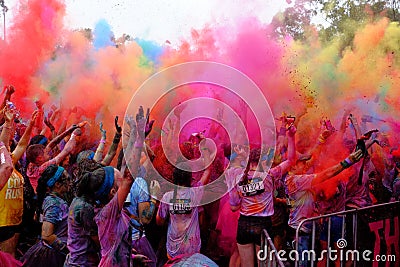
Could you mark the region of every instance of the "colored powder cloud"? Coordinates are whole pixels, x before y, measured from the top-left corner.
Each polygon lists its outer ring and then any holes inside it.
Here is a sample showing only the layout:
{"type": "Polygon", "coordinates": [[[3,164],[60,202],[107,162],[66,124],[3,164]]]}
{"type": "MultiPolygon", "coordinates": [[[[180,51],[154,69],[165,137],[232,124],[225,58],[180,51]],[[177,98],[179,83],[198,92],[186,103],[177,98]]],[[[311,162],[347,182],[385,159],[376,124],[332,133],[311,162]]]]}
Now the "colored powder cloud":
{"type": "Polygon", "coordinates": [[[115,45],[113,41],[111,40],[115,37],[114,36],[113,32],[111,31],[111,27],[105,19],[100,19],[96,24],[93,33],[94,38],[93,43],[93,45],[96,50],[107,47],[107,46],[111,46],[115,45]]]}
{"type": "MultiPolygon", "coordinates": [[[[111,27],[106,20],[100,20],[95,27],[92,40],[86,31],[67,31],[62,24],[66,6],[60,1],[31,0],[20,2],[25,7],[18,12],[10,29],[7,42],[0,42],[0,61],[7,64],[0,64],[0,78],[4,84],[13,84],[17,87],[16,99],[24,114],[30,113],[34,109],[33,101],[36,97],[49,104],[61,101],[67,107],[79,106],[87,118],[98,124],[97,119],[102,118],[109,130],[113,127],[112,122],[115,115],[122,116],[135,90],[152,74],[174,64],[196,60],[210,60],[230,65],[247,75],[260,87],[277,118],[283,112],[294,115],[305,113],[298,128],[298,133],[302,138],[298,148],[302,150],[315,143],[322,117],[328,116],[338,130],[346,108],[360,118],[366,114],[382,120],[367,123],[366,128],[377,127],[386,132],[393,145],[399,142],[397,132],[399,128],[398,118],[400,103],[400,28],[398,23],[391,23],[386,19],[367,24],[356,31],[353,42],[345,47],[340,36],[328,43],[323,43],[312,33],[303,41],[296,41],[290,38],[277,38],[270,25],[263,24],[254,18],[241,19],[230,25],[211,23],[201,29],[193,29],[191,36],[175,46],[159,45],[151,41],[138,38],[133,41],[126,40],[117,46],[114,42],[111,27]]],[[[196,85],[175,92],[161,101],[162,106],[156,106],[152,115],[162,121],[169,108],[188,98],[208,94],[227,103],[238,103],[239,98],[219,88],[196,85]]],[[[249,115],[249,134],[257,136],[257,129],[249,115]]],[[[234,110],[242,115],[247,113],[241,105],[233,105],[234,110]]],[[[342,158],[344,151],[339,150],[332,158],[342,158]]],[[[149,94],[158,94],[155,87],[149,94]]],[[[146,106],[155,103],[142,103],[146,106]]]]}

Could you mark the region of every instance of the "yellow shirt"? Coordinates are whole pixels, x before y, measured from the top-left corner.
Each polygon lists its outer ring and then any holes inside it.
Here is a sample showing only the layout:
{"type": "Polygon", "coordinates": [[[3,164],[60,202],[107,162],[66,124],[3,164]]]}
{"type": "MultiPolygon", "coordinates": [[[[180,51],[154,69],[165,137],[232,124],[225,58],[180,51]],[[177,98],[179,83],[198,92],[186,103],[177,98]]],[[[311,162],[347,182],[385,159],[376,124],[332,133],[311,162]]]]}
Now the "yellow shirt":
{"type": "Polygon", "coordinates": [[[24,180],[22,175],[18,171],[14,169],[10,177],[7,182],[3,188],[0,192],[0,227],[18,225],[22,222],[23,208],[23,190],[24,180]]]}

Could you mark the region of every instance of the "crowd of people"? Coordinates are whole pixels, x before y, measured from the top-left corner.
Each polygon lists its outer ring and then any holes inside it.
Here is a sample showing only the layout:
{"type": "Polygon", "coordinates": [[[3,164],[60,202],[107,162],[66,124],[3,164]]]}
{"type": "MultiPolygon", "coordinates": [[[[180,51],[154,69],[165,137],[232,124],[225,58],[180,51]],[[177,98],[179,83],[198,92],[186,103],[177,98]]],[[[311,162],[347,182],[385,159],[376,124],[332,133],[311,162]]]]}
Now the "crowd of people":
{"type": "MultiPolygon", "coordinates": [[[[218,127],[211,127],[205,132],[195,133],[174,148],[171,140],[179,135],[181,110],[175,110],[176,121],[168,123],[166,147],[151,137],[153,122],[140,106],[135,116],[126,116],[124,130],[116,116],[114,138],[110,144],[102,124],[89,123],[83,114],[75,114],[73,119],[68,119],[77,109],[56,107],[46,111],[40,101],[28,121],[21,117],[16,106],[11,102],[15,88],[7,85],[0,109],[0,266],[178,266],[257,266],[257,253],[260,248],[262,231],[267,230],[278,250],[293,248],[293,241],[297,241],[301,250],[310,247],[311,225],[301,224],[299,240],[294,238],[302,220],[316,216],[400,200],[400,150],[366,120],[359,120],[348,111],[344,112],[342,124],[337,130],[327,118],[321,119],[317,141],[307,147],[299,139],[296,127],[303,122],[300,116],[295,120],[284,113],[278,121],[276,146],[267,148],[256,144],[225,140],[218,132],[218,127]],[[222,175],[227,188],[226,193],[221,199],[201,206],[205,186],[222,175]],[[171,191],[160,194],[164,184],[153,177],[155,170],[175,185],[171,191]],[[188,160],[195,160],[203,166],[202,171],[191,171],[192,166],[188,160]],[[206,141],[206,137],[213,139],[217,146],[214,150],[206,141]],[[94,139],[89,130],[99,131],[100,140],[94,139]],[[337,162],[326,160],[341,157],[337,162]],[[165,154],[173,155],[168,161],[165,154]],[[329,150],[333,155],[325,155],[329,150]]],[[[330,224],[333,243],[342,237],[343,216],[334,216],[330,224]]],[[[319,229],[320,247],[328,247],[327,221],[321,221],[319,229]]],[[[304,267],[308,262],[299,262],[304,267]]]]}

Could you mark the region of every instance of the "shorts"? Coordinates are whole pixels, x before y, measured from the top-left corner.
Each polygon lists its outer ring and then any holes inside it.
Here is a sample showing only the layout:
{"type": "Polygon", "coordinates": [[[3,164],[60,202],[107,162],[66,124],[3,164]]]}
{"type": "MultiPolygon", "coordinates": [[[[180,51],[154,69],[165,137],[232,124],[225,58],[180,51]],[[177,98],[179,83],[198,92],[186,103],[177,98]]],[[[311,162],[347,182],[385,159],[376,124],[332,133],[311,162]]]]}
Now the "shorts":
{"type": "Polygon", "coordinates": [[[20,225],[16,225],[14,226],[6,226],[0,227],[0,242],[3,242],[13,237],[15,233],[20,233],[20,225]]]}
{"type": "Polygon", "coordinates": [[[257,245],[261,245],[261,236],[264,229],[270,234],[272,225],[271,217],[251,216],[240,215],[239,219],[238,224],[236,239],[237,243],[241,245],[249,244],[253,243],[257,245]]]}
{"type": "Polygon", "coordinates": [[[287,225],[284,223],[280,223],[282,224],[272,226],[271,232],[268,232],[271,238],[274,237],[278,236],[283,237],[285,236],[286,228],[287,225]]]}
{"type": "MultiPolygon", "coordinates": [[[[331,221],[330,236],[331,234],[330,241],[332,242],[336,242],[340,239],[345,238],[346,229],[344,229],[344,235],[342,238],[342,228],[346,226],[343,224],[344,218],[345,217],[339,216],[333,216],[331,217],[331,221]]],[[[321,228],[320,236],[320,240],[324,241],[328,241],[328,220],[326,217],[323,222],[321,228]]]]}

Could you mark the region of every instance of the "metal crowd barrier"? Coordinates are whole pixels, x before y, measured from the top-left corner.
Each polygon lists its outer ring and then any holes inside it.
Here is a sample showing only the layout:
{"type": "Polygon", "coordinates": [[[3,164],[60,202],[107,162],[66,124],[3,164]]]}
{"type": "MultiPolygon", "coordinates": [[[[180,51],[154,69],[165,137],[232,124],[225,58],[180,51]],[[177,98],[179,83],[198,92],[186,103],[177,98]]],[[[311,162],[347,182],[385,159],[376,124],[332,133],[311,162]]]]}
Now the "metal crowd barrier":
{"type": "MultiPolygon", "coordinates": [[[[357,260],[354,260],[354,252],[359,249],[358,242],[358,223],[360,215],[372,217],[375,216],[385,219],[389,219],[400,216],[400,201],[393,202],[375,205],[363,208],[356,209],[339,212],[315,217],[306,219],[301,222],[296,232],[296,236],[295,249],[300,257],[303,257],[299,251],[299,243],[296,241],[299,240],[300,230],[305,223],[309,223],[313,226],[310,234],[311,238],[311,246],[308,250],[307,255],[307,259],[311,258],[309,251],[318,251],[316,240],[319,240],[319,236],[317,236],[318,231],[318,223],[324,219],[328,219],[327,238],[327,244],[330,248],[331,240],[331,225],[333,216],[343,216],[343,221],[341,229],[341,238],[346,241],[345,245],[347,246],[347,240],[352,240],[351,244],[351,248],[347,247],[343,248],[351,251],[351,261],[353,262],[352,266],[365,266],[365,263],[362,263],[357,260]],[[352,216],[352,229],[351,233],[345,233],[346,225],[346,219],[350,216],[352,216]],[[386,216],[381,214],[386,212],[386,216]]],[[[399,228],[399,219],[397,218],[394,224],[394,227],[386,226],[389,224],[380,223],[383,227],[383,231],[391,231],[393,235],[397,235],[393,238],[399,242],[399,229],[393,229],[394,228],[399,228]]],[[[386,248],[386,251],[394,251],[395,254],[399,255],[399,246],[396,242],[390,241],[394,247],[386,248]]],[[[393,262],[383,266],[399,266],[399,258],[392,257],[389,259],[393,262]]],[[[316,259],[312,259],[308,262],[308,266],[316,266],[316,259]]],[[[340,261],[340,267],[344,266],[349,260],[340,261]]],[[[326,266],[330,267],[330,260],[326,258],[326,266]]],[[[372,260],[371,265],[374,266],[378,266],[376,261],[372,260]]],[[[299,261],[295,261],[295,266],[299,267],[299,261]]],[[[384,233],[383,236],[388,236],[388,233],[384,233]]],[[[378,235],[376,238],[381,239],[378,235]]],[[[360,233],[364,235],[368,233],[360,233]]],[[[381,240],[376,242],[382,242],[381,240]]]]}
{"type": "Polygon", "coordinates": [[[273,243],[273,241],[266,230],[264,228],[263,233],[261,236],[261,248],[263,251],[263,253],[261,253],[260,258],[264,258],[262,259],[258,259],[260,263],[260,267],[277,267],[275,266],[282,267],[286,267],[278,256],[277,251],[273,243]]]}

